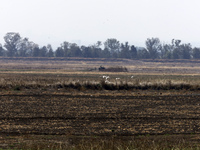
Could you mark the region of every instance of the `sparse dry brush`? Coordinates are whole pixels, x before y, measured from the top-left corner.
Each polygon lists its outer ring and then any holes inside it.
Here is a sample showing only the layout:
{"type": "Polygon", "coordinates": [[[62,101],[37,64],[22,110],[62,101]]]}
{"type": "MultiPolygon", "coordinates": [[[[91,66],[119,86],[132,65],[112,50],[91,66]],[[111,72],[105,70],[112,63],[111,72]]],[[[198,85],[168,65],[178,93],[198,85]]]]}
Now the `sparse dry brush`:
{"type": "Polygon", "coordinates": [[[0,74],[0,89],[5,90],[11,90],[34,89],[38,89],[42,88],[47,90],[48,89],[62,89],[64,90],[73,89],[81,91],[82,90],[200,90],[200,85],[198,80],[194,81],[190,80],[190,77],[183,77],[178,79],[174,76],[175,77],[169,77],[167,76],[163,78],[156,78],[156,76],[145,76],[147,77],[137,75],[133,80],[127,75],[121,75],[120,80],[116,80],[115,77],[117,75],[110,75],[109,81],[98,76],[98,74],[90,76],[84,77],[80,75],[75,74],[67,75],[57,75],[51,74],[45,75],[23,74],[0,74]],[[186,78],[188,80],[183,80],[182,78],[186,78]]]}

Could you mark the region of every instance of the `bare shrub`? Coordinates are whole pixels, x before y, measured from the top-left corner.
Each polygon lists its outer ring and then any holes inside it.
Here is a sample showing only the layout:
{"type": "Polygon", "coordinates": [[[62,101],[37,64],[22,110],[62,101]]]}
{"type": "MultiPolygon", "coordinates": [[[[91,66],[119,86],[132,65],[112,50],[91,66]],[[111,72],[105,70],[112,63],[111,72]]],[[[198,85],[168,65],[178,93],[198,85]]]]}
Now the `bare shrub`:
{"type": "Polygon", "coordinates": [[[128,69],[125,67],[121,67],[123,66],[119,67],[121,66],[113,67],[106,68],[101,66],[99,69],[99,71],[110,72],[128,72],[128,69]]]}

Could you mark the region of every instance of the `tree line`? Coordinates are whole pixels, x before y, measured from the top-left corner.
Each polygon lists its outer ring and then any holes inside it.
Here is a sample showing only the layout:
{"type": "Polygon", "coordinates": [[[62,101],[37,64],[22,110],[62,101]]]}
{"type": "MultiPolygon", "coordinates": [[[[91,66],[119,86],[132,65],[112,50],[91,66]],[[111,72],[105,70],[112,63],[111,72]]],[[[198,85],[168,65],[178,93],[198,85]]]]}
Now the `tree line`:
{"type": "Polygon", "coordinates": [[[114,38],[107,39],[105,42],[98,41],[94,44],[89,46],[79,46],[75,43],[64,42],[55,50],[53,50],[51,44],[49,44],[46,46],[39,47],[39,45],[31,41],[27,38],[22,38],[19,33],[9,32],[4,37],[4,41],[5,41],[4,45],[0,44],[0,56],[3,57],[73,57],[96,58],[116,58],[139,59],[200,59],[200,48],[192,48],[191,44],[187,43],[188,44],[182,43],[181,44],[181,40],[173,39],[170,44],[161,43],[159,38],[148,38],[145,42],[146,47],[138,47],[131,45],[127,42],[123,43],[114,38]]]}

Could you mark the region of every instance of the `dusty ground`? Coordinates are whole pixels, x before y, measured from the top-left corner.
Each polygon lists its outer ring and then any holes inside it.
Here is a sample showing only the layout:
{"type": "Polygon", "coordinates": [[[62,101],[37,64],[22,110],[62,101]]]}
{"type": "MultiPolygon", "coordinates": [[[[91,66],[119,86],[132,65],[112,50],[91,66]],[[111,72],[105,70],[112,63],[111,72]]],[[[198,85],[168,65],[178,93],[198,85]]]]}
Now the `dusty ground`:
{"type": "MultiPolygon", "coordinates": [[[[106,141],[111,144],[114,140],[115,143],[120,145],[123,144],[127,145],[129,141],[137,145],[149,143],[152,147],[160,143],[166,143],[173,146],[179,144],[184,147],[198,145],[200,139],[199,135],[200,131],[200,119],[199,115],[200,111],[200,102],[198,93],[193,93],[193,95],[176,95],[164,93],[154,93],[155,95],[151,97],[152,93],[148,93],[144,96],[142,96],[138,93],[130,92],[125,94],[117,93],[108,93],[106,90],[104,95],[103,92],[99,93],[88,94],[87,92],[80,94],[63,94],[63,92],[51,95],[49,94],[27,95],[20,93],[5,95],[0,95],[0,148],[22,148],[27,149],[27,147],[34,149],[43,149],[42,146],[48,149],[47,145],[54,146],[70,146],[80,144],[84,145],[91,142],[99,144],[106,141]],[[140,135],[146,135],[143,137],[140,135]]],[[[146,144],[146,148],[150,146],[146,144]]]]}
{"type": "Polygon", "coordinates": [[[157,96],[137,96],[123,95],[119,96],[111,95],[99,95],[93,94],[91,95],[4,95],[0,96],[0,133],[11,134],[42,134],[75,135],[121,135],[154,134],[183,134],[200,133],[200,97],[199,95],[157,96]]]}
{"type": "Polygon", "coordinates": [[[14,71],[18,73],[40,73],[40,74],[44,72],[55,73],[57,74],[62,73],[66,74],[66,72],[73,71],[78,72],[76,71],[98,72],[98,68],[101,66],[108,67],[118,66],[122,66],[127,68],[129,72],[136,74],[157,74],[161,75],[165,74],[172,75],[182,74],[187,75],[187,74],[192,75],[198,75],[200,72],[200,60],[164,60],[160,59],[154,60],[141,60],[119,59],[112,59],[100,58],[102,59],[94,58],[89,59],[81,58],[0,58],[0,71],[10,73],[14,71]]]}
{"type": "Polygon", "coordinates": [[[113,81],[117,76],[125,81],[132,75],[136,76],[138,82],[151,82],[167,80],[178,81],[184,81],[199,84],[200,61],[161,61],[131,60],[118,60],[106,61],[102,59],[97,61],[91,60],[84,60],[76,61],[75,59],[65,60],[24,60],[7,59],[5,60],[0,60],[0,128],[0,147],[4,148],[8,148],[8,144],[10,145],[30,139],[29,142],[37,141],[38,136],[42,135],[53,136],[53,141],[61,141],[60,136],[119,136],[158,135],[196,135],[189,137],[189,141],[198,143],[200,138],[198,135],[200,132],[200,91],[177,90],[161,91],[157,90],[151,91],[147,90],[119,91],[111,91],[83,90],[81,91],[56,88],[47,88],[49,83],[54,85],[66,82],[74,82],[81,78],[81,82],[85,80],[95,81],[100,80],[99,77],[105,74],[111,76],[113,81]],[[89,71],[103,64],[105,66],[125,66],[129,69],[129,73],[103,73],[96,70],[89,71]],[[25,85],[25,89],[16,89],[20,85],[25,85]],[[29,88],[30,85],[35,88],[29,88]]]}

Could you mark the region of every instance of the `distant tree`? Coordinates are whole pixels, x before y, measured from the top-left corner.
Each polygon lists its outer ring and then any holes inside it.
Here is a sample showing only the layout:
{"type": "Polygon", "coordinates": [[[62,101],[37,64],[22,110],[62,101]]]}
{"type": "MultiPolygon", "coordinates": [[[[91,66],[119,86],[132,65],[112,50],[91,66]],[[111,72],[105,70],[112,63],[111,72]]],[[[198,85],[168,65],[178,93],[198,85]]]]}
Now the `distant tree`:
{"type": "Polygon", "coordinates": [[[97,41],[96,44],[94,44],[90,46],[89,45],[91,52],[92,59],[93,58],[97,58],[102,57],[102,51],[100,47],[102,45],[101,41],[97,41]]]}
{"type": "Polygon", "coordinates": [[[35,57],[39,57],[40,55],[40,49],[38,45],[36,45],[33,49],[32,56],[35,57]]]}
{"type": "Polygon", "coordinates": [[[70,43],[70,48],[69,57],[81,57],[82,55],[82,53],[79,47],[76,43],[72,43],[71,45],[70,43]]]}
{"type": "Polygon", "coordinates": [[[172,43],[172,47],[173,51],[172,55],[173,59],[189,59],[191,58],[192,48],[190,44],[181,44],[181,40],[174,40],[173,38],[172,43]]]}
{"type": "Polygon", "coordinates": [[[54,53],[51,45],[49,43],[47,46],[47,57],[54,57],[54,53]]]}
{"type": "Polygon", "coordinates": [[[83,57],[88,58],[92,58],[92,52],[91,47],[81,46],[82,54],[83,57]]]}
{"type": "Polygon", "coordinates": [[[61,48],[63,51],[63,56],[61,57],[69,57],[70,53],[70,43],[65,41],[61,44],[61,48]]]}
{"type": "Polygon", "coordinates": [[[40,48],[39,55],[41,57],[46,57],[47,55],[47,53],[48,51],[46,46],[42,46],[44,47],[40,48]]]}
{"type": "Polygon", "coordinates": [[[34,48],[39,47],[38,45],[33,42],[28,42],[27,51],[26,52],[27,56],[32,57],[33,56],[34,48]]]}
{"type": "Polygon", "coordinates": [[[200,48],[196,48],[196,46],[193,50],[193,51],[192,55],[194,59],[200,59],[200,48]]]}
{"type": "Polygon", "coordinates": [[[18,33],[12,32],[7,33],[4,37],[5,42],[4,47],[5,47],[7,51],[7,55],[8,57],[12,57],[17,56],[18,45],[21,39],[20,34],[18,33]]]}
{"type": "Polygon", "coordinates": [[[137,52],[137,55],[139,59],[149,59],[150,57],[149,51],[147,49],[143,48],[141,50],[140,48],[137,52]]]}
{"type": "Polygon", "coordinates": [[[172,39],[172,46],[177,48],[178,47],[180,46],[181,40],[178,40],[172,39]]]}
{"type": "Polygon", "coordinates": [[[31,45],[28,39],[29,38],[23,38],[25,39],[21,39],[18,44],[18,48],[17,53],[18,51],[18,56],[22,57],[26,57],[30,55],[29,54],[31,50],[29,49],[31,49],[31,45]]]}
{"type": "Polygon", "coordinates": [[[96,47],[91,47],[92,57],[93,58],[97,58],[101,57],[101,49],[96,47]]]}
{"type": "Polygon", "coordinates": [[[137,58],[137,50],[135,46],[133,45],[132,44],[130,51],[130,55],[131,59],[133,59],[137,58]]]}
{"type": "Polygon", "coordinates": [[[12,32],[8,32],[4,37],[5,43],[3,46],[0,43],[0,56],[17,57],[74,57],[97,58],[120,58],[137,59],[135,58],[144,59],[155,59],[159,58],[164,59],[189,59],[193,58],[196,59],[200,59],[200,48],[194,48],[193,50],[191,44],[181,44],[181,40],[173,39],[172,40],[171,44],[161,44],[159,38],[148,38],[145,42],[147,48],[136,48],[133,44],[132,46],[127,42],[119,44],[121,43],[115,38],[110,38],[106,40],[103,44],[104,44],[104,48],[102,48],[102,42],[98,40],[95,44],[88,46],[83,46],[79,47],[76,43],[63,42],[60,47],[57,48],[55,52],[53,50],[50,44],[47,45],[40,48],[36,43],[30,42],[28,38],[22,38],[19,33],[12,32]]]}
{"type": "Polygon", "coordinates": [[[159,38],[150,38],[152,39],[148,38],[145,43],[146,45],[146,47],[149,52],[149,54],[150,58],[155,59],[155,58],[159,58],[159,52],[161,49],[161,44],[159,38]]]}
{"type": "Polygon", "coordinates": [[[5,51],[1,43],[0,46],[0,56],[4,56],[5,55],[5,51]]]}
{"type": "Polygon", "coordinates": [[[55,56],[58,57],[64,57],[64,50],[60,47],[58,47],[55,52],[55,56]]]}
{"type": "Polygon", "coordinates": [[[129,42],[125,42],[125,44],[121,43],[121,47],[120,56],[122,58],[131,58],[130,51],[130,47],[128,43],[129,42]]]}
{"type": "Polygon", "coordinates": [[[22,57],[29,57],[33,56],[33,51],[34,47],[37,47],[37,43],[36,45],[35,43],[28,40],[28,38],[22,38],[24,39],[20,38],[22,39],[18,42],[17,49],[17,56],[22,57]]]}
{"type": "Polygon", "coordinates": [[[118,58],[119,56],[119,52],[115,52],[112,54],[112,58],[118,58]]]}
{"type": "Polygon", "coordinates": [[[172,54],[172,58],[175,59],[181,59],[181,53],[180,46],[181,40],[178,40],[172,39],[172,50],[173,50],[172,54]]]}
{"type": "Polygon", "coordinates": [[[109,50],[107,49],[109,48],[104,48],[104,50],[102,52],[102,57],[105,58],[111,58],[111,54],[109,50]]]}
{"type": "Polygon", "coordinates": [[[172,57],[172,53],[173,49],[172,45],[168,44],[163,44],[162,49],[161,47],[161,52],[160,56],[161,54],[161,59],[171,59],[172,57]]]}
{"type": "Polygon", "coordinates": [[[181,59],[190,59],[191,57],[192,48],[190,44],[182,44],[181,46],[180,44],[181,54],[181,59]]]}
{"type": "Polygon", "coordinates": [[[100,48],[102,46],[102,42],[101,41],[97,41],[96,46],[98,48],[100,48]]]}
{"type": "Polygon", "coordinates": [[[180,59],[180,53],[179,48],[178,50],[177,48],[173,50],[172,54],[172,58],[175,59],[180,59]]]}
{"type": "Polygon", "coordinates": [[[105,43],[104,41],[104,47],[108,50],[109,50],[112,57],[117,57],[118,54],[120,49],[120,43],[117,39],[111,38],[112,39],[107,39],[105,43]]]}

